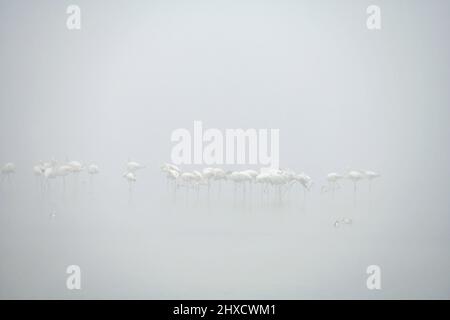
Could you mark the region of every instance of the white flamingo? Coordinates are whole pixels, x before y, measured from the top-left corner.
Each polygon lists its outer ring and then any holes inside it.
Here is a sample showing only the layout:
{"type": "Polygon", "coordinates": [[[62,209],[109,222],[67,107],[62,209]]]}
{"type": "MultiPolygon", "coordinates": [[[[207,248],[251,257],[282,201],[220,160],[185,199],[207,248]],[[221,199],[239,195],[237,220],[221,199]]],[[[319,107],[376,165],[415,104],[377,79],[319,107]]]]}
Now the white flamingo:
{"type": "Polygon", "coordinates": [[[166,178],[168,182],[168,185],[170,185],[170,181],[172,181],[173,189],[173,201],[176,201],[177,182],[177,180],[180,176],[181,172],[180,174],[179,168],[178,170],[173,168],[169,168],[165,171],[166,173],[166,178]]]}
{"type": "Polygon", "coordinates": [[[44,177],[46,181],[46,188],[49,192],[51,189],[51,185],[50,180],[53,180],[57,178],[57,164],[56,160],[52,160],[51,162],[48,162],[44,164],[44,177]]]}
{"type": "Polygon", "coordinates": [[[310,177],[304,173],[299,173],[301,174],[296,174],[293,178],[296,182],[300,183],[300,184],[303,188],[304,192],[304,196],[306,200],[306,191],[310,191],[312,187],[313,183],[311,177],[310,177]]]}
{"type": "Polygon", "coordinates": [[[364,174],[367,179],[368,179],[369,183],[369,192],[371,192],[372,182],[375,179],[381,177],[381,174],[378,173],[373,171],[364,171],[364,174]]]}
{"type": "Polygon", "coordinates": [[[253,170],[244,170],[240,172],[247,174],[253,181],[254,181],[259,174],[257,171],[253,170]]]}
{"type": "Polygon", "coordinates": [[[200,182],[201,178],[201,173],[199,176],[199,172],[185,172],[181,173],[178,180],[178,184],[184,186],[186,189],[186,203],[190,202],[189,201],[189,189],[192,188],[196,188],[197,186],[200,182]]]}
{"type": "Polygon", "coordinates": [[[75,197],[78,197],[79,179],[79,175],[85,168],[81,162],[79,161],[69,161],[65,164],[70,168],[70,171],[74,174],[75,180],[75,197]]]}
{"type": "Polygon", "coordinates": [[[268,201],[269,201],[270,191],[270,187],[278,188],[279,198],[279,203],[281,203],[282,193],[282,186],[286,184],[289,180],[288,175],[281,170],[274,170],[276,169],[269,170],[265,170],[261,169],[254,179],[254,182],[261,185],[261,205],[263,205],[264,199],[264,195],[266,192],[268,201]]]}
{"type": "Polygon", "coordinates": [[[251,175],[245,172],[241,171],[234,171],[236,172],[231,172],[227,177],[228,180],[233,181],[234,185],[234,203],[236,206],[236,196],[238,185],[242,184],[243,188],[243,201],[245,205],[246,193],[246,182],[248,182],[252,181],[252,179],[251,175]]]}
{"type": "Polygon", "coordinates": [[[123,175],[124,178],[128,181],[129,185],[129,204],[132,201],[133,185],[136,181],[136,171],[146,168],[145,167],[139,163],[134,161],[129,160],[126,164],[126,169],[123,175]]]}
{"type": "Polygon", "coordinates": [[[196,170],[194,170],[193,173],[195,177],[194,186],[197,196],[197,203],[198,203],[200,196],[200,186],[205,185],[203,186],[207,186],[208,185],[206,180],[202,173],[196,170]]]}
{"type": "Polygon", "coordinates": [[[132,183],[136,182],[137,181],[135,173],[131,172],[125,172],[123,175],[123,176],[127,181],[130,185],[130,188],[132,183]]]}
{"type": "Polygon", "coordinates": [[[137,181],[136,176],[134,172],[125,172],[123,175],[124,179],[125,178],[129,185],[129,203],[133,202],[132,201],[133,184],[137,181]]]}
{"type": "Polygon", "coordinates": [[[303,186],[303,209],[306,210],[307,195],[307,191],[310,191],[313,185],[313,183],[312,178],[304,173],[300,173],[300,174],[295,175],[294,179],[303,186]]]}
{"type": "Polygon", "coordinates": [[[84,167],[81,162],[77,161],[70,161],[65,165],[69,168],[71,172],[76,174],[79,173],[84,170],[84,167]]]}
{"type": "Polygon", "coordinates": [[[376,172],[372,171],[368,170],[370,171],[364,171],[364,173],[369,183],[369,211],[371,210],[372,206],[372,184],[373,180],[378,178],[382,175],[376,172]]]}
{"type": "Polygon", "coordinates": [[[171,181],[173,181],[173,191],[174,201],[176,198],[176,194],[177,184],[176,182],[179,177],[181,173],[181,171],[178,166],[172,164],[166,163],[164,163],[160,168],[162,172],[166,174],[167,188],[169,191],[170,187],[171,181]]]}
{"type": "Polygon", "coordinates": [[[100,170],[99,171],[99,166],[96,164],[91,164],[89,165],[88,165],[87,169],[87,173],[93,176],[94,175],[99,174],[100,170]]]}
{"type": "Polygon", "coordinates": [[[261,205],[263,205],[264,199],[264,194],[269,192],[268,186],[270,185],[270,175],[272,175],[268,172],[260,172],[256,177],[254,182],[261,185],[261,197],[260,202],[261,200],[261,205]]]}
{"type": "Polygon", "coordinates": [[[213,179],[218,183],[218,198],[220,198],[222,186],[222,181],[226,180],[227,178],[227,174],[223,169],[219,168],[213,168],[214,175],[213,179]]]}
{"type": "Polygon", "coordinates": [[[208,205],[210,202],[210,196],[211,182],[215,177],[216,173],[215,168],[213,168],[207,167],[202,170],[202,174],[203,178],[206,182],[207,186],[207,197],[208,205]]]}
{"type": "Polygon", "coordinates": [[[45,169],[44,163],[41,160],[39,163],[33,166],[33,172],[36,178],[36,184],[37,186],[40,190],[41,192],[43,189],[43,181],[45,169]]]}
{"type": "MultiPolygon", "coordinates": [[[[178,171],[176,172],[181,172],[180,168],[177,166],[172,164],[166,163],[165,163],[161,166],[161,170],[164,172],[168,171],[169,170],[178,171]]],[[[136,164],[133,165],[136,166],[136,164]]],[[[137,165],[141,166],[138,164],[137,164],[137,165]]]]}
{"type": "Polygon", "coordinates": [[[338,173],[332,172],[327,175],[327,179],[328,185],[326,188],[322,188],[322,191],[329,191],[331,188],[333,199],[335,195],[336,186],[338,188],[340,187],[339,182],[340,181],[345,178],[344,177],[344,176],[338,173]]]}
{"type": "Polygon", "coordinates": [[[55,170],[55,176],[57,177],[61,177],[63,181],[63,195],[65,195],[66,189],[66,182],[65,177],[69,175],[70,173],[74,172],[74,170],[73,166],[65,164],[67,165],[64,165],[56,166],[54,170],[55,170]]]}
{"type": "Polygon", "coordinates": [[[184,185],[184,186],[193,184],[196,179],[196,177],[193,173],[189,172],[184,172],[182,173],[181,173],[179,181],[180,185],[184,185]]]}
{"type": "Polygon", "coordinates": [[[253,185],[256,181],[256,178],[259,174],[260,173],[254,170],[249,169],[247,170],[243,170],[242,172],[246,174],[252,178],[248,181],[249,183],[249,190],[250,200],[250,204],[252,203],[253,191],[253,185]]]}
{"type": "Polygon", "coordinates": [[[100,170],[98,165],[94,163],[92,163],[87,166],[87,172],[89,175],[90,185],[92,192],[94,188],[93,183],[94,176],[100,173],[100,170]]]}
{"type": "Polygon", "coordinates": [[[283,186],[286,186],[290,179],[288,174],[287,176],[282,170],[271,170],[269,173],[269,181],[270,185],[276,189],[278,189],[278,204],[281,205],[282,203],[283,190],[283,186]]]}
{"type": "Polygon", "coordinates": [[[138,170],[144,169],[145,167],[145,166],[140,164],[140,163],[133,161],[128,161],[126,164],[126,168],[127,172],[131,172],[135,173],[138,170]]]}
{"type": "Polygon", "coordinates": [[[10,183],[12,182],[11,177],[16,171],[16,167],[14,163],[10,162],[8,163],[7,163],[0,169],[2,177],[1,180],[3,183],[3,179],[6,178],[6,180],[10,183]]]}
{"type": "Polygon", "coordinates": [[[354,186],[354,205],[356,205],[356,197],[357,187],[357,183],[365,178],[365,176],[364,172],[357,170],[351,170],[347,172],[346,177],[347,179],[351,180],[354,186]]]}
{"type": "Polygon", "coordinates": [[[352,225],[353,222],[352,219],[348,218],[341,218],[343,219],[339,219],[335,221],[333,225],[337,228],[340,227],[341,224],[348,225],[352,225]]]}

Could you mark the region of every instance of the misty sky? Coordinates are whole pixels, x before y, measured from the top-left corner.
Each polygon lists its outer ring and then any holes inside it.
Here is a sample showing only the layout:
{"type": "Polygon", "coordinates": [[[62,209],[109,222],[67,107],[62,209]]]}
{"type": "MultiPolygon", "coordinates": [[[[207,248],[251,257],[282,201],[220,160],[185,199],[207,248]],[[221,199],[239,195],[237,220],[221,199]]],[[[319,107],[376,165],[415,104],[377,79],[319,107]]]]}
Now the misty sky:
{"type": "MultiPolygon", "coordinates": [[[[448,35],[450,28],[450,3],[445,0],[417,1],[357,0],[283,1],[140,1],[136,0],[0,1],[0,165],[12,161],[18,166],[11,185],[3,181],[0,196],[0,298],[359,298],[450,298],[449,206],[450,172],[450,71],[448,35]],[[219,210],[211,216],[181,202],[172,207],[159,165],[170,160],[172,131],[182,127],[192,130],[195,119],[203,122],[204,128],[280,129],[280,166],[309,174],[315,182],[304,212],[256,212],[247,217],[230,205],[232,189],[228,184],[224,190],[230,201],[217,204],[219,210]],[[86,174],[68,179],[68,200],[61,199],[61,184],[54,184],[50,197],[41,200],[31,168],[37,161],[55,159],[98,163],[102,171],[95,181],[95,200],[84,194],[90,183],[86,174]],[[345,182],[335,205],[319,192],[329,171],[343,172],[347,167],[379,171],[383,175],[375,184],[369,199],[366,184],[361,183],[359,207],[352,207],[352,185],[345,182]],[[135,185],[132,209],[127,204],[128,190],[122,174],[128,158],[146,164],[135,185]],[[83,271],[83,290],[74,293],[65,289],[65,267],[70,264],[79,264],[83,271]],[[379,264],[383,271],[383,289],[375,293],[365,288],[365,267],[371,264],[379,264]],[[381,6],[382,28],[379,32],[366,29],[366,8],[373,3],[381,6]],[[66,7],[76,3],[81,9],[81,30],[66,29],[66,7]],[[348,229],[332,229],[335,214],[354,216],[355,223],[348,229]],[[48,219],[52,211],[58,212],[55,222],[48,219]],[[365,209],[368,202],[373,201],[370,213],[365,209]]],[[[242,169],[247,166],[226,166],[226,170],[242,169]]],[[[186,166],[188,171],[203,166],[186,166]]]]}

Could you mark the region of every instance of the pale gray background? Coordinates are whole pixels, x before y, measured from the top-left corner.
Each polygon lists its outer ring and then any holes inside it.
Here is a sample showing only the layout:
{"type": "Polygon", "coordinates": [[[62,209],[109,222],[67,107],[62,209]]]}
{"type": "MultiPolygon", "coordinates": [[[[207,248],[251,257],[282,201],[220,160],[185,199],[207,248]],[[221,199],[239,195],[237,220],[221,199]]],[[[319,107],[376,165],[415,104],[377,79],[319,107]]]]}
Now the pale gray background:
{"type": "Polygon", "coordinates": [[[0,298],[8,298],[328,298],[450,298],[449,202],[450,170],[449,56],[450,1],[337,1],[82,1],[0,1],[0,163],[14,161],[18,168],[12,184],[2,183],[0,197],[0,298]],[[192,128],[193,120],[202,120],[205,127],[228,128],[280,128],[281,165],[310,174],[317,183],[307,200],[307,208],[243,213],[222,202],[209,214],[200,208],[170,205],[159,165],[170,158],[170,132],[179,127],[192,128]],[[54,186],[53,200],[40,198],[31,169],[34,162],[53,158],[98,162],[102,171],[95,181],[95,195],[89,194],[86,174],[68,179],[68,193],[63,200],[60,184],[54,186]],[[334,204],[318,191],[328,171],[344,170],[348,166],[379,171],[384,176],[374,184],[370,211],[366,183],[361,183],[358,208],[352,208],[352,186],[345,183],[334,204]],[[127,205],[128,190],[121,173],[129,156],[149,166],[138,175],[133,204],[127,205]],[[75,292],[65,289],[65,268],[72,263],[82,268],[82,291],[75,292]],[[365,268],[372,263],[382,267],[382,291],[367,291],[365,268]],[[366,27],[366,7],[377,3],[382,9],[382,31],[369,31],[366,27]],[[74,2],[82,9],[82,30],[66,30],[66,7],[74,2]],[[355,221],[352,227],[333,228],[332,221],[341,215],[351,215],[355,221]]]}

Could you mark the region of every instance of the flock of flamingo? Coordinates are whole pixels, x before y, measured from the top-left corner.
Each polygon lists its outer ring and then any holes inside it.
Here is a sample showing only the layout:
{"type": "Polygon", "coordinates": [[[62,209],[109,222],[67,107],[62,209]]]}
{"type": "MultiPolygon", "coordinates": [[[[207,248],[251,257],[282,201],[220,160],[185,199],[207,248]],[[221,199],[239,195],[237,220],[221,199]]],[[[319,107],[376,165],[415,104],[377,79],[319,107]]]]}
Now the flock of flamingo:
{"type": "Polygon", "coordinates": [[[220,168],[213,168],[209,167],[205,168],[201,171],[183,172],[175,165],[167,163],[161,166],[161,170],[166,174],[168,185],[172,184],[172,191],[175,198],[178,187],[184,187],[186,191],[186,199],[188,199],[189,188],[195,190],[198,195],[201,186],[207,187],[207,193],[209,203],[211,186],[215,182],[218,186],[218,192],[220,197],[221,187],[223,181],[229,181],[233,183],[234,193],[234,201],[236,202],[238,189],[242,189],[242,199],[245,204],[247,193],[252,194],[252,187],[255,183],[261,185],[261,202],[264,198],[264,194],[269,194],[272,188],[278,193],[278,202],[281,204],[284,195],[293,185],[298,184],[306,190],[310,190],[313,183],[311,178],[307,175],[303,173],[298,174],[291,170],[266,170],[256,171],[251,169],[240,171],[225,171],[220,168]]]}
{"type": "MultiPolygon", "coordinates": [[[[176,165],[166,163],[160,167],[162,171],[166,176],[168,185],[172,184],[172,191],[175,195],[177,190],[181,187],[186,188],[186,194],[191,189],[195,190],[198,194],[200,186],[205,186],[208,191],[208,199],[212,183],[218,183],[219,194],[221,189],[221,183],[224,181],[231,181],[234,185],[235,199],[237,189],[241,186],[244,200],[247,188],[251,189],[253,184],[257,184],[261,185],[261,194],[270,193],[271,188],[277,194],[278,202],[281,203],[284,195],[294,186],[298,185],[302,188],[304,192],[311,190],[313,183],[312,178],[304,173],[297,173],[290,169],[266,169],[258,171],[253,170],[233,171],[225,171],[220,168],[213,168],[209,167],[205,168],[201,171],[184,172],[176,165]]],[[[357,184],[358,182],[365,179],[369,181],[369,191],[371,188],[372,181],[381,175],[373,171],[357,170],[353,170],[347,169],[345,174],[341,174],[333,172],[328,174],[326,178],[327,184],[321,187],[321,193],[332,192],[333,197],[336,189],[340,188],[340,181],[346,179],[350,180],[354,186],[354,192],[356,196],[357,184]]]]}
{"type": "MultiPolygon", "coordinates": [[[[182,171],[177,165],[166,163],[160,167],[167,180],[167,185],[175,202],[178,190],[184,188],[186,201],[188,201],[191,190],[197,195],[198,200],[201,187],[206,189],[208,203],[210,202],[212,185],[216,185],[217,192],[219,199],[223,183],[232,182],[234,201],[235,205],[239,196],[245,204],[248,195],[252,196],[254,186],[259,185],[261,193],[261,203],[269,200],[269,195],[273,195],[275,203],[281,205],[286,194],[290,192],[297,184],[306,196],[306,192],[311,190],[314,183],[310,177],[304,173],[297,173],[289,169],[268,169],[257,171],[253,170],[231,171],[226,171],[220,168],[207,167],[200,171],[182,171]],[[242,193],[238,196],[239,188],[242,193]]],[[[45,162],[41,161],[33,167],[33,171],[43,191],[50,189],[51,181],[57,178],[62,179],[65,192],[65,177],[71,174],[76,176],[84,170],[90,175],[91,183],[94,176],[100,173],[98,164],[92,163],[86,166],[78,161],[71,161],[59,162],[55,160],[45,162]]],[[[353,183],[354,202],[356,200],[357,184],[363,180],[368,180],[370,193],[373,180],[380,177],[379,173],[371,171],[348,169],[342,174],[334,172],[330,173],[326,176],[326,184],[321,187],[321,193],[331,192],[333,197],[341,182],[346,179],[353,183]]],[[[137,162],[129,160],[125,165],[125,171],[122,175],[128,183],[129,189],[129,201],[131,202],[133,186],[137,179],[136,172],[146,167],[137,162]]],[[[10,162],[1,166],[1,181],[11,181],[12,177],[16,171],[15,163],[10,162]]]]}

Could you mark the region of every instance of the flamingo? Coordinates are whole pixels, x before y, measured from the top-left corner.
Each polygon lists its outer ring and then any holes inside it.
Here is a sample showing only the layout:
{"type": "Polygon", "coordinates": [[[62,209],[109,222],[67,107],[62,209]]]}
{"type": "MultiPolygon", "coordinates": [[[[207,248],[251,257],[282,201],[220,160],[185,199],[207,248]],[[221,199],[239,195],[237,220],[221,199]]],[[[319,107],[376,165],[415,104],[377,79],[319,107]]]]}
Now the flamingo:
{"type": "Polygon", "coordinates": [[[136,177],[135,173],[131,172],[125,172],[123,175],[123,176],[129,183],[133,183],[136,182],[136,177]]]}
{"type": "Polygon", "coordinates": [[[271,170],[269,173],[269,182],[274,188],[278,188],[278,202],[280,206],[282,203],[282,194],[283,194],[282,190],[283,186],[287,184],[290,178],[281,170],[271,170]]]}
{"type": "Polygon", "coordinates": [[[8,163],[6,163],[1,169],[2,179],[3,181],[3,177],[7,177],[6,178],[10,183],[11,181],[11,175],[13,175],[15,173],[16,169],[16,167],[14,163],[10,162],[8,163]]]}
{"type": "MultiPolygon", "coordinates": [[[[161,170],[164,172],[168,171],[169,170],[173,170],[178,172],[182,172],[181,171],[178,166],[171,164],[165,163],[161,166],[161,170]]],[[[136,163],[133,165],[136,166],[136,163]]],[[[138,163],[137,166],[140,166],[138,163]]]]}
{"type": "Polygon", "coordinates": [[[256,180],[256,176],[257,177],[259,173],[258,172],[254,170],[248,169],[248,170],[241,171],[249,176],[250,176],[249,185],[250,203],[251,206],[252,202],[253,188],[253,184],[256,180]]]}
{"type": "Polygon", "coordinates": [[[56,177],[62,177],[63,181],[63,193],[65,196],[66,186],[66,182],[65,177],[69,175],[70,173],[74,172],[74,167],[70,165],[61,165],[54,168],[55,172],[56,173],[54,173],[56,177]]]}
{"type": "Polygon", "coordinates": [[[304,205],[306,205],[306,192],[311,190],[311,188],[313,184],[311,177],[310,177],[304,173],[301,173],[294,176],[294,180],[299,183],[303,186],[304,200],[304,205]]]}
{"type": "Polygon", "coordinates": [[[96,175],[97,174],[100,172],[99,167],[97,164],[90,164],[89,166],[88,164],[87,170],[88,174],[92,175],[96,175]]]}
{"type": "Polygon", "coordinates": [[[214,179],[217,180],[225,180],[226,178],[226,173],[223,169],[219,168],[213,168],[214,174],[214,179]]]}
{"type": "Polygon", "coordinates": [[[244,173],[248,175],[253,180],[255,180],[259,173],[257,171],[253,170],[243,170],[245,171],[241,171],[241,173],[244,173]]]}
{"type": "Polygon", "coordinates": [[[357,184],[359,181],[365,178],[365,176],[364,172],[357,170],[351,170],[347,172],[346,178],[352,181],[354,186],[354,205],[356,205],[356,200],[357,184]]]}
{"type": "Polygon", "coordinates": [[[66,164],[68,168],[69,168],[71,172],[76,174],[84,170],[84,166],[78,161],[71,161],[66,164]]]}
{"type": "Polygon", "coordinates": [[[207,195],[208,205],[210,202],[210,196],[211,180],[215,178],[216,172],[214,168],[207,167],[202,170],[202,175],[207,185],[207,195]]]}
{"type": "Polygon", "coordinates": [[[126,169],[123,175],[124,178],[128,181],[129,185],[129,203],[131,203],[132,199],[132,186],[136,181],[136,171],[137,171],[142,169],[146,167],[142,165],[137,162],[129,160],[126,164],[126,169]]]}
{"type": "Polygon", "coordinates": [[[92,163],[87,166],[87,173],[89,174],[90,178],[89,177],[90,181],[91,190],[93,191],[93,180],[95,175],[99,174],[100,170],[98,165],[94,163],[92,163]]]}
{"type": "Polygon", "coordinates": [[[50,190],[50,179],[52,180],[56,179],[57,175],[57,164],[56,160],[52,160],[51,162],[48,162],[44,164],[44,177],[46,181],[46,184],[47,190],[50,190]]]}
{"type": "Polygon", "coordinates": [[[245,184],[246,182],[250,182],[252,179],[251,175],[245,172],[241,171],[236,171],[228,174],[227,179],[234,182],[234,202],[236,205],[236,194],[238,185],[241,184],[243,185],[243,200],[245,204],[246,193],[245,184]]]}
{"type": "Polygon", "coordinates": [[[282,195],[282,187],[287,184],[290,180],[290,171],[276,170],[278,169],[270,170],[265,170],[261,169],[259,174],[254,178],[254,182],[261,185],[261,205],[263,202],[263,196],[265,192],[269,193],[269,187],[271,186],[275,188],[278,187],[279,195],[279,202],[281,205],[282,195]]]}
{"type": "Polygon", "coordinates": [[[200,190],[200,186],[203,185],[208,185],[207,181],[201,172],[194,170],[193,173],[195,177],[194,181],[194,185],[197,195],[197,203],[199,200],[200,190]]]}
{"type": "Polygon", "coordinates": [[[82,172],[83,171],[85,167],[83,166],[81,162],[77,161],[69,161],[65,164],[68,166],[69,166],[71,172],[74,173],[75,181],[75,197],[78,197],[78,192],[79,176],[80,172],[82,172]]]}
{"type": "Polygon", "coordinates": [[[142,165],[137,162],[133,161],[128,161],[126,165],[126,168],[127,172],[131,172],[135,173],[138,170],[145,168],[146,167],[142,165]]]}
{"type": "Polygon", "coordinates": [[[219,168],[213,168],[214,175],[213,177],[214,181],[217,181],[218,183],[218,197],[220,198],[221,191],[222,187],[222,181],[227,179],[227,174],[223,169],[219,168]]]}
{"type": "MultiPolygon", "coordinates": [[[[174,191],[174,200],[176,197],[176,191],[177,187],[176,182],[181,173],[181,171],[178,166],[172,164],[166,163],[164,163],[160,168],[162,172],[166,174],[167,186],[168,191],[170,187],[170,181],[174,181],[173,187],[174,191]]],[[[136,166],[131,166],[134,167],[136,166]]]]}
{"type": "Polygon", "coordinates": [[[41,191],[42,191],[43,186],[42,183],[44,175],[45,169],[44,163],[41,160],[39,163],[33,166],[33,172],[36,178],[36,184],[41,191]]]}
{"type": "Polygon", "coordinates": [[[176,181],[180,175],[180,172],[175,170],[169,169],[167,172],[167,177],[168,179],[176,181]]]}
{"type": "Polygon", "coordinates": [[[181,185],[184,185],[186,188],[186,203],[188,203],[189,195],[189,189],[190,187],[194,187],[199,181],[199,175],[195,173],[191,172],[183,172],[179,177],[179,182],[177,182],[181,185]]]}
{"type": "Polygon", "coordinates": [[[333,225],[335,226],[334,227],[338,228],[341,224],[352,225],[352,219],[348,218],[343,218],[339,220],[336,220],[333,225]]]}
{"type": "Polygon", "coordinates": [[[364,174],[367,179],[368,179],[369,183],[369,192],[371,192],[371,189],[372,181],[377,178],[381,177],[381,174],[378,173],[373,171],[364,171],[364,174]]]}
{"type": "Polygon", "coordinates": [[[127,181],[129,185],[129,203],[131,203],[132,199],[132,187],[134,182],[135,184],[136,180],[136,176],[134,172],[125,172],[123,175],[123,176],[127,181]]]}
{"type": "Polygon", "coordinates": [[[39,164],[34,165],[33,168],[33,172],[35,176],[39,177],[43,176],[43,174],[45,170],[44,164],[41,162],[43,161],[39,162],[39,164]]]}
{"type": "Polygon", "coordinates": [[[270,183],[270,173],[268,172],[261,172],[256,176],[255,181],[257,184],[261,184],[261,205],[263,205],[264,193],[267,192],[268,192],[268,187],[270,183]]]}
{"type": "Polygon", "coordinates": [[[189,185],[193,184],[193,183],[196,179],[196,175],[190,172],[182,172],[180,176],[180,184],[189,185]]]}
{"type": "MultiPolygon", "coordinates": [[[[345,178],[344,177],[344,176],[338,173],[332,172],[327,175],[328,187],[327,186],[325,190],[328,191],[330,187],[331,188],[333,197],[334,198],[336,187],[340,188],[339,183],[339,181],[345,178]]],[[[322,191],[324,191],[324,188],[322,188],[322,191]]]]}
{"type": "Polygon", "coordinates": [[[169,187],[170,181],[173,181],[173,199],[175,202],[176,198],[177,182],[177,180],[180,176],[180,172],[182,172],[176,167],[172,168],[168,167],[165,171],[166,175],[166,177],[169,187]]]}
{"type": "Polygon", "coordinates": [[[301,173],[294,176],[294,180],[300,183],[304,188],[304,189],[309,191],[311,188],[313,184],[311,177],[305,174],[306,173],[301,173]]]}
{"type": "Polygon", "coordinates": [[[371,210],[372,206],[372,194],[371,196],[372,190],[372,184],[373,180],[378,178],[382,175],[378,173],[373,171],[364,171],[364,173],[369,183],[369,211],[371,210]]]}

